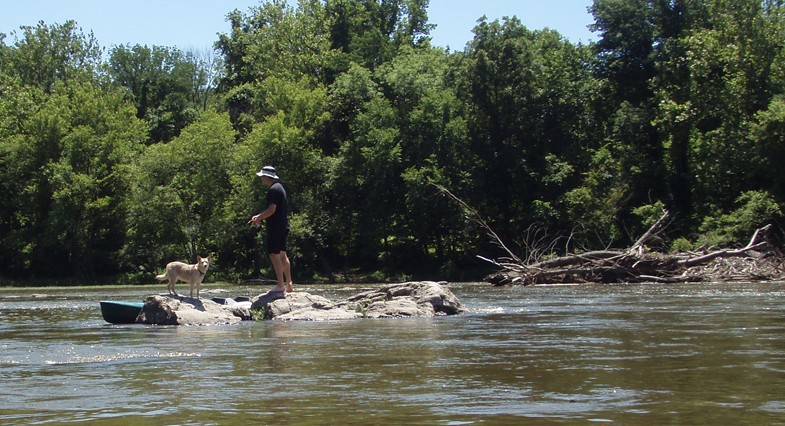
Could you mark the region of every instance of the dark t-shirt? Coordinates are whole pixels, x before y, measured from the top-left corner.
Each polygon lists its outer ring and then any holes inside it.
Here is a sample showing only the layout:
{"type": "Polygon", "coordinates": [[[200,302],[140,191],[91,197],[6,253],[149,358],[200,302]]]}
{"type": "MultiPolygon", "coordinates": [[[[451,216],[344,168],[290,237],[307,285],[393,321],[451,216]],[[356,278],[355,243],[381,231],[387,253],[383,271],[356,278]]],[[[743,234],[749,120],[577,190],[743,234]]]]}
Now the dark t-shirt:
{"type": "Polygon", "coordinates": [[[267,219],[267,229],[289,229],[288,210],[288,202],[286,192],[284,188],[280,182],[274,182],[267,191],[266,200],[266,207],[268,207],[272,204],[276,204],[276,210],[272,217],[267,219]]]}

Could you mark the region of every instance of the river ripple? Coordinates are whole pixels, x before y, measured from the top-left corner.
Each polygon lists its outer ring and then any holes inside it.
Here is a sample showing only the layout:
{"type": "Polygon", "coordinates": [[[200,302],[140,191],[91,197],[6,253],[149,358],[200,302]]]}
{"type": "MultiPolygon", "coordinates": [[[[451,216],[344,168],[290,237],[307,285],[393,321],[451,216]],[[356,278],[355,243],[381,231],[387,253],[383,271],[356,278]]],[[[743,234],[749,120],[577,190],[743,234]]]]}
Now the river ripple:
{"type": "MultiPolygon", "coordinates": [[[[606,285],[495,288],[486,284],[458,283],[450,286],[470,312],[451,317],[320,322],[247,322],[231,326],[175,327],[106,324],[101,317],[98,300],[140,300],[162,288],[111,289],[31,291],[5,288],[0,297],[0,424],[83,422],[106,424],[224,424],[246,422],[261,424],[523,424],[785,424],[785,316],[782,311],[785,283],[748,284],[606,285]]],[[[362,286],[324,286],[303,287],[297,289],[338,299],[360,291],[362,286]]],[[[228,286],[229,296],[259,294],[263,289],[228,286]]]]}

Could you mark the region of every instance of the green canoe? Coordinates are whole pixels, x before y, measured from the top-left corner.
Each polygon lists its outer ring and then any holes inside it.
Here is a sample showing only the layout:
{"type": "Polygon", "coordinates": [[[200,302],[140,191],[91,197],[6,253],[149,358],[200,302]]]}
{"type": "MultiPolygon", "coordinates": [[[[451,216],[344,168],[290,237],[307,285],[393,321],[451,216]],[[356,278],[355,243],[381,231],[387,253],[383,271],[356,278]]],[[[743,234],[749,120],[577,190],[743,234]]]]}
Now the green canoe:
{"type": "Polygon", "coordinates": [[[139,302],[104,301],[100,302],[102,315],[105,321],[115,324],[126,324],[135,323],[137,318],[145,303],[139,302]]]}

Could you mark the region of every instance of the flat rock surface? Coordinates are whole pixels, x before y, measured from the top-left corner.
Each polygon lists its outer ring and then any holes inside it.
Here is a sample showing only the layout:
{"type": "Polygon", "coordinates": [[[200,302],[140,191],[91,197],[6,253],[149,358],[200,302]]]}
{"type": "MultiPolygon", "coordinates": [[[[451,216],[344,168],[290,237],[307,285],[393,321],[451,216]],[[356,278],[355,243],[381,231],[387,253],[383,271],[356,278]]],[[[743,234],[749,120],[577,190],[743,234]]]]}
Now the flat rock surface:
{"type": "Polygon", "coordinates": [[[318,320],[368,318],[427,317],[438,315],[452,315],[466,311],[446,284],[429,281],[422,281],[388,285],[375,290],[360,293],[342,301],[334,302],[322,297],[303,292],[287,293],[280,292],[263,294],[252,300],[252,311],[264,311],[264,319],[297,320],[318,320]]]}
{"type": "Polygon", "coordinates": [[[230,304],[220,304],[208,299],[200,299],[185,297],[162,295],[154,295],[147,298],[137,321],[144,324],[173,325],[233,324],[244,320],[251,319],[249,304],[234,303],[230,304]]]}

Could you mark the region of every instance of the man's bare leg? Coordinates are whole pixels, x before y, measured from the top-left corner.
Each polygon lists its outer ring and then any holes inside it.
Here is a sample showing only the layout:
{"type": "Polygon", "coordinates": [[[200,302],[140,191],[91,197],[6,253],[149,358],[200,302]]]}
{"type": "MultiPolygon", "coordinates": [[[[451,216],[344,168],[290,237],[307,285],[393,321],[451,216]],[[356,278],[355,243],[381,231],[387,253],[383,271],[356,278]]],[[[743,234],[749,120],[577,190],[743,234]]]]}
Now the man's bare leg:
{"type": "Polygon", "coordinates": [[[291,272],[291,265],[286,251],[281,251],[280,254],[281,254],[280,258],[282,267],[283,277],[285,285],[286,292],[294,292],[293,283],[291,272]]]}
{"type": "Polygon", "coordinates": [[[286,290],[284,278],[284,267],[283,263],[281,259],[281,253],[270,253],[269,256],[275,272],[277,280],[277,285],[268,291],[273,292],[282,292],[286,290]]]}

